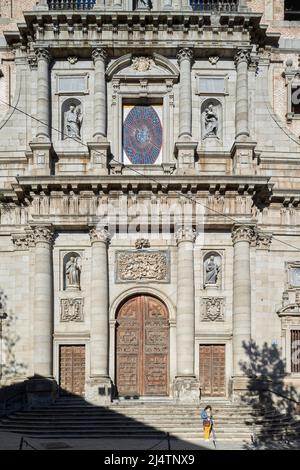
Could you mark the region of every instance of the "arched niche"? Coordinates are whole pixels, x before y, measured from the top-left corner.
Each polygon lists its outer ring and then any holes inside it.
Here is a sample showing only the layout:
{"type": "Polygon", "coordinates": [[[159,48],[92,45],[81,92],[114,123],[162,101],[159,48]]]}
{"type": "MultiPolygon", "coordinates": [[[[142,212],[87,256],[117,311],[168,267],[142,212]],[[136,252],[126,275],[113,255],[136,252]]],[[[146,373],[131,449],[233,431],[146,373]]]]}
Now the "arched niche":
{"type": "Polygon", "coordinates": [[[75,98],[68,98],[63,102],[61,115],[62,117],[62,121],[61,125],[63,138],[64,140],[69,138],[76,139],[82,139],[83,108],[82,103],[79,99],[75,98]]]}
{"type": "Polygon", "coordinates": [[[66,253],[63,259],[63,286],[64,290],[81,290],[81,282],[82,260],[81,255],[77,252],[72,252],[66,253]]]}
{"type": "Polygon", "coordinates": [[[216,251],[210,251],[205,254],[203,261],[203,281],[204,287],[221,287],[222,263],[222,256],[216,251]]]}
{"type": "Polygon", "coordinates": [[[201,106],[201,132],[202,140],[211,139],[222,139],[222,129],[223,125],[222,118],[222,103],[218,99],[214,98],[209,98],[204,100],[201,106]]]}

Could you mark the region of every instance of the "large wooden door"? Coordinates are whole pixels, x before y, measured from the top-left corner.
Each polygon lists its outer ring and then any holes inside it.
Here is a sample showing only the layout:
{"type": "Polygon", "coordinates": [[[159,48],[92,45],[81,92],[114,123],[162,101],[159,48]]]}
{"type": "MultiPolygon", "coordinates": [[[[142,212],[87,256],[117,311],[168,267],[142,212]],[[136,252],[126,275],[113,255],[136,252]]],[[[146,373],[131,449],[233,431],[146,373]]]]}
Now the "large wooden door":
{"type": "Polygon", "coordinates": [[[199,360],[200,370],[200,383],[202,396],[218,397],[222,397],[226,395],[225,382],[225,345],[200,345],[200,356],[199,360]]]}
{"type": "Polygon", "coordinates": [[[146,395],[155,396],[161,396],[168,395],[168,372],[169,350],[169,333],[168,312],[164,304],[154,297],[141,295],[128,300],[121,308],[117,317],[116,346],[116,383],[119,396],[142,396],[146,395]]]}
{"type": "Polygon", "coordinates": [[[83,396],[85,387],[85,345],[60,345],[60,357],[59,380],[60,384],[61,394],[71,394],[83,396]]]}

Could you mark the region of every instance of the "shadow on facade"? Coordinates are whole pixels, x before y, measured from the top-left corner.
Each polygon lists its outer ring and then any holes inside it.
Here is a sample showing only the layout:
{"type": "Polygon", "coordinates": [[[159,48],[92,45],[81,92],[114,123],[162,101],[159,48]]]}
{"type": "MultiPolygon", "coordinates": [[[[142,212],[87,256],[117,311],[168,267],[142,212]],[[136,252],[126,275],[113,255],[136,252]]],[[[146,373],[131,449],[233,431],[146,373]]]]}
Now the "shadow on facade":
{"type": "MultiPolygon", "coordinates": [[[[90,403],[82,397],[68,393],[64,390],[58,387],[55,381],[36,376],[21,383],[0,388],[0,432],[16,433],[36,449],[51,449],[63,448],[66,443],[65,448],[120,450],[208,450],[201,446],[176,437],[166,432],[166,423],[174,418],[174,425],[181,431],[180,426],[185,427],[190,426],[188,411],[184,410],[178,418],[170,416],[181,407],[160,404],[162,412],[157,412],[153,419],[155,404],[147,412],[147,405],[139,407],[138,401],[133,399],[131,403],[107,406],[98,406],[90,403]],[[154,425],[150,422],[158,421],[161,416],[161,424],[154,425]],[[141,414],[135,412],[138,405],[141,414]]],[[[202,430],[199,416],[199,441],[202,436],[202,430]]]]}
{"type": "Polygon", "coordinates": [[[254,425],[253,434],[254,444],[256,448],[278,448],[278,442],[290,448],[299,448],[300,434],[300,395],[293,385],[288,382],[289,377],[286,371],[286,362],[282,360],[280,351],[276,345],[269,346],[266,342],[261,348],[253,341],[243,344],[248,360],[240,364],[242,372],[249,378],[248,389],[242,400],[251,405],[253,411],[254,425]]]}

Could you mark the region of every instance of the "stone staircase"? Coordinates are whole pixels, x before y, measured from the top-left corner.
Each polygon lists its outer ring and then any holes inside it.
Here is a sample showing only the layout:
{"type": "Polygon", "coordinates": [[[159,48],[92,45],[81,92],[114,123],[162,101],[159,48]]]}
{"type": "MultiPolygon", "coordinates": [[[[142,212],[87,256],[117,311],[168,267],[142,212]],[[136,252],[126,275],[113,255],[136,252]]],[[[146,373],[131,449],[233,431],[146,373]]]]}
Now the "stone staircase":
{"type": "MultiPolygon", "coordinates": [[[[17,412],[2,419],[0,423],[0,431],[6,431],[20,434],[24,436],[49,439],[116,438],[152,438],[163,439],[167,433],[174,437],[184,440],[199,439],[202,435],[202,430],[199,411],[204,404],[199,407],[192,405],[177,405],[167,400],[142,402],[134,400],[115,402],[110,407],[97,407],[86,402],[82,398],[72,397],[68,398],[60,398],[51,406],[27,411],[17,412]]],[[[263,427],[267,427],[271,439],[282,435],[283,427],[286,431],[292,425],[293,433],[297,431],[300,437],[300,421],[297,430],[291,419],[282,415],[272,416],[261,413],[256,413],[248,406],[236,406],[229,402],[212,402],[217,440],[243,441],[250,442],[252,434],[258,434],[263,427]]]]}

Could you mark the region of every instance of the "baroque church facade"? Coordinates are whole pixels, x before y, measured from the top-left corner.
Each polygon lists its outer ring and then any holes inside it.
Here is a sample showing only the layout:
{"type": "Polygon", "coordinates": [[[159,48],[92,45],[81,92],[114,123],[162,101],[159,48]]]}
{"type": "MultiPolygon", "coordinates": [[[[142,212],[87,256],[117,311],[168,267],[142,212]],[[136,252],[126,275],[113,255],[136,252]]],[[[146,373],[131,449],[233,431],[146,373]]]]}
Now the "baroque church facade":
{"type": "Polygon", "coordinates": [[[299,22],[291,2],[259,0],[136,0],[28,0],[24,2],[1,2],[0,77],[0,207],[0,289],[8,318],[2,320],[2,386],[26,380],[34,401],[49,399],[53,384],[58,384],[62,392],[80,395],[92,403],[109,404],[113,398],[163,398],[185,403],[208,399],[237,399],[246,393],[249,380],[245,371],[251,346],[277,348],[285,365],[284,380],[300,390],[300,367],[297,354],[300,338],[300,118],[299,22]],[[13,352],[6,346],[4,338],[14,337],[13,352]]]}

